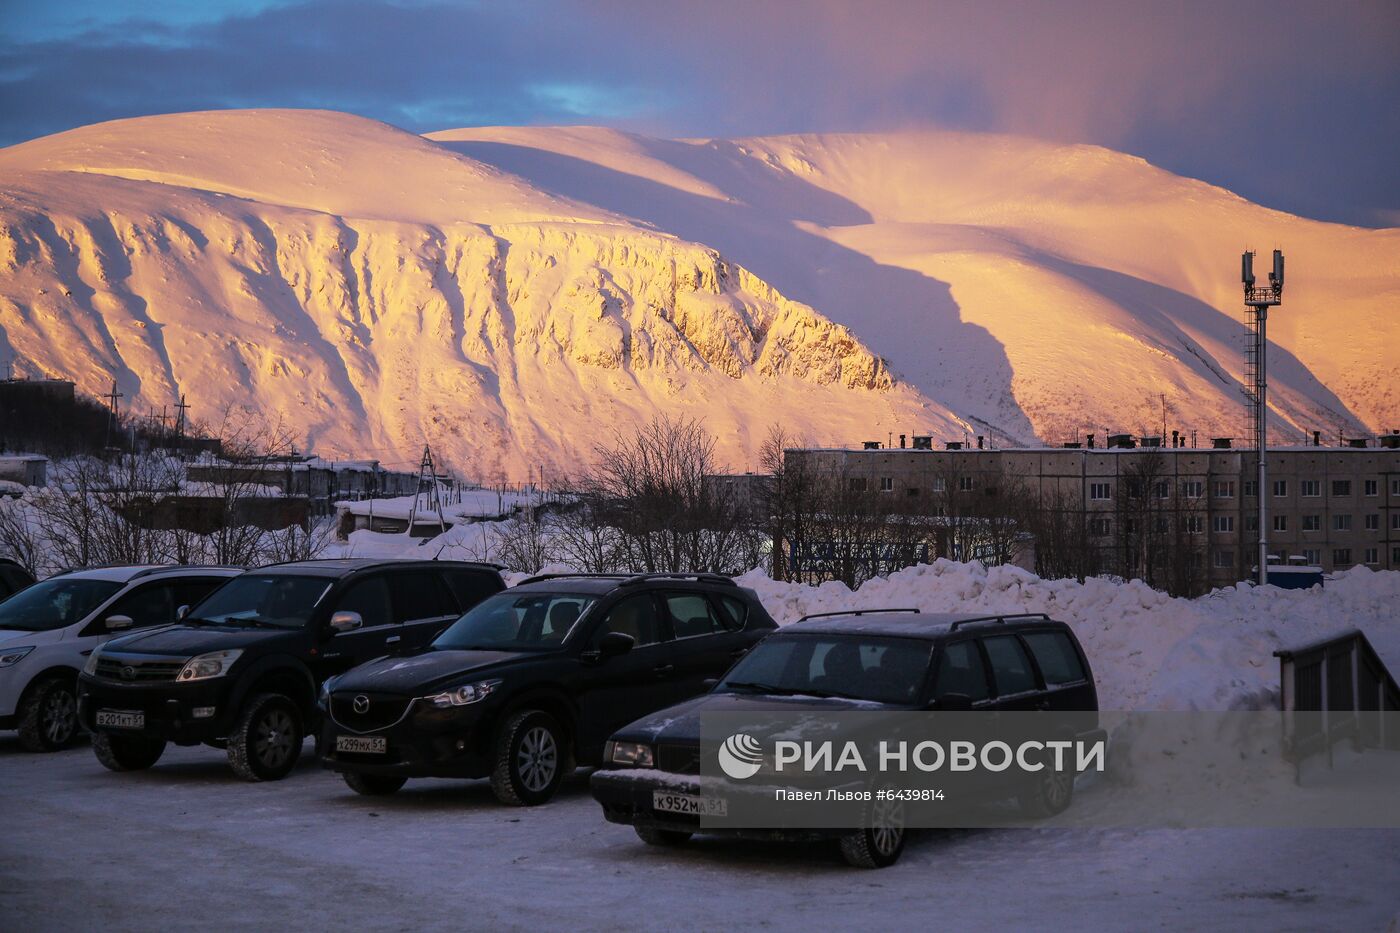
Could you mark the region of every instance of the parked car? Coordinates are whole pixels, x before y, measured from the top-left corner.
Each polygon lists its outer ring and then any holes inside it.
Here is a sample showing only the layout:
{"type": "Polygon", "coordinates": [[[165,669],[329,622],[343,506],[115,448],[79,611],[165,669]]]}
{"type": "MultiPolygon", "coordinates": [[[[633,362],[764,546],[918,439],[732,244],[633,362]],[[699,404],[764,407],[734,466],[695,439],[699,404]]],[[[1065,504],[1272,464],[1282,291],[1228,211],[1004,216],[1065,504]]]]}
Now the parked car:
{"type": "Polygon", "coordinates": [[[197,601],[239,573],[239,569],[203,567],[125,566],[62,573],[28,587],[0,604],[0,729],[17,729],[22,746],[32,751],[54,751],[68,746],[80,731],[76,703],[79,673],[96,647],[118,634],[173,623],[179,607],[197,601]]]}
{"type": "Polygon", "coordinates": [[[306,734],[316,734],[316,693],[322,680],[371,659],[424,646],[466,610],[505,586],[496,566],[448,561],[356,560],[303,561],[270,566],[243,574],[188,611],[180,623],[115,639],[90,657],[81,677],[80,712],[84,724],[94,732],[93,747],[100,762],[113,771],[140,770],[156,764],[168,742],[184,745],[206,744],[226,750],[232,770],[247,780],[275,780],[286,776],[296,764],[306,734]]]}
{"type": "Polygon", "coordinates": [[[12,559],[0,558],[0,602],[31,585],[35,582],[35,578],[21,565],[12,559]]]}
{"type": "Polygon", "coordinates": [[[480,603],[418,654],[368,663],[328,682],[320,695],[325,714],[320,752],[326,766],[341,773],[352,790],[370,795],[394,793],[411,777],[489,778],[497,800],[510,805],[537,805],[550,799],[573,766],[598,764],[608,735],[637,715],[666,707],[697,694],[777,626],[754,594],[727,577],[708,574],[641,574],[637,575],[551,575],[536,577],[480,603]]]}
{"type": "MultiPolygon", "coordinates": [[[[603,769],[592,774],[591,788],[609,821],[632,825],[643,842],[654,845],[680,845],[699,829],[697,776],[701,773],[700,721],[703,714],[867,710],[1036,710],[1097,711],[1097,695],[1088,660],[1069,627],[1042,615],[1012,616],[937,615],[908,610],[870,610],[811,617],[781,629],[748,654],[707,694],[640,719],[615,733],[606,747],[603,769]],[[649,768],[647,775],[627,774],[635,767],[649,768]]],[[[856,830],[784,831],[784,837],[839,838],[841,852],[851,865],[882,868],[897,861],[905,844],[905,827],[898,825],[856,830]]],[[[1019,800],[1028,813],[1043,817],[1065,810],[1073,797],[1073,774],[1046,769],[1043,779],[1024,789],[1019,800]]]]}

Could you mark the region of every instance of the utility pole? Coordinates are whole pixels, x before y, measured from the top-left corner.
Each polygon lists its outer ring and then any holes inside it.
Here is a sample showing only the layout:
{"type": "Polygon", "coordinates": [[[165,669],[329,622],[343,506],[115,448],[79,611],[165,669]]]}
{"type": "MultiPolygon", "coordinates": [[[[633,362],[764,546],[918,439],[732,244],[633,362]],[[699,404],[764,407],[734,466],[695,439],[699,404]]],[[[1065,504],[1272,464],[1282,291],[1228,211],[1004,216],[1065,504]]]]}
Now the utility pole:
{"type": "Polygon", "coordinates": [[[113,380],[111,391],[103,398],[109,402],[109,417],[105,447],[110,448],[112,445],[112,435],[117,415],[117,410],[118,400],[124,397],[124,394],[118,392],[116,380],[113,380]]]}
{"type": "Polygon", "coordinates": [[[1268,275],[1269,285],[1257,286],[1253,269],[1254,251],[1245,251],[1242,255],[1242,279],[1247,318],[1246,323],[1248,341],[1245,352],[1245,395],[1251,406],[1251,418],[1258,464],[1258,554],[1257,583],[1262,586],[1268,583],[1268,533],[1266,509],[1267,494],[1267,316],[1269,307],[1280,305],[1284,282],[1284,255],[1277,248],[1273,253],[1272,269],[1268,275]]]}
{"type": "Polygon", "coordinates": [[[190,406],[186,402],[184,393],[182,393],[178,403],[174,406],[176,410],[175,445],[177,452],[182,448],[182,444],[186,421],[186,412],[190,406]]]}

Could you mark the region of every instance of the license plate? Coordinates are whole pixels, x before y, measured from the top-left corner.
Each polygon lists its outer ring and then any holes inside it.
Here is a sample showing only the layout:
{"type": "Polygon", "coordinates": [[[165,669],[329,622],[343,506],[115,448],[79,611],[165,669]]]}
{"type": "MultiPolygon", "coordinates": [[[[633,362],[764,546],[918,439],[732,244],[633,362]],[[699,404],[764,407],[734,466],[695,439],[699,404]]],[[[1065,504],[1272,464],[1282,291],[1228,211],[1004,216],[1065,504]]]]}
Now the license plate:
{"type": "Polygon", "coordinates": [[[387,739],[383,737],[368,737],[340,735],[336,740],[336,751],[363,754],[387,754],[387,739]]]}
{"type": "Polygon", "coordinates": [[[705,816],[727,816],[727,801],[722,798],[713,798],[659,791],[653,791],[653,809],[657,811],[705,816]]]}
{"type": "Polygon", "coordinates": [[[139,711],[132,711],[110,710],[103,709],[96,712],[96,725],[100,727],[106,727],[128,729],[144,729],[144,713],[139,711]]]}

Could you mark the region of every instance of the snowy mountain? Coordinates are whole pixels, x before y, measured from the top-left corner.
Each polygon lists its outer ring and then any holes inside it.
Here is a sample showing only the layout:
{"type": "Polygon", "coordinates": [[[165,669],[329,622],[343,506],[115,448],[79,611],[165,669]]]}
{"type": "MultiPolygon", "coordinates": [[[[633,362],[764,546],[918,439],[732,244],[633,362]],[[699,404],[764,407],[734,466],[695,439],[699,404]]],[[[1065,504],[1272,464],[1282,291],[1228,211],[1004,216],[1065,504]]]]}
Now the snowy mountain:
{"type": "Polygon", "coordinates": [[[1283,309],[1274,314],[1273,399],[1286,434],[1388,427],[1400,403],[1392,370],[1400,323],[1382,310],[1400,298],[1400,230],[1365,231],[1289,217],[1108,150],[971,134],[792,137],[723,141],[658,140],[599,129],[499,128],[448,131],[419,137],[361,117],[314,111],[236,111],[151,117],[96,125],[0,150],[0,353],[100,394],[113,379],[140,410],[187,395],[205,418],[232,402],[284,414],[320,452],[412,462],[425,439],[459,468],[486,479],[573,470],[608,433],[663,410],[705,418],[734,466],[743,468],[772,422],[814,441],[847,443],[906,432],[1056,443],[1078,431],[1159,430],[1165,394],[1170,427],[1240,436],[1237,254],[1244,244],[1288,251],[1290,279],[1283,309]]]}

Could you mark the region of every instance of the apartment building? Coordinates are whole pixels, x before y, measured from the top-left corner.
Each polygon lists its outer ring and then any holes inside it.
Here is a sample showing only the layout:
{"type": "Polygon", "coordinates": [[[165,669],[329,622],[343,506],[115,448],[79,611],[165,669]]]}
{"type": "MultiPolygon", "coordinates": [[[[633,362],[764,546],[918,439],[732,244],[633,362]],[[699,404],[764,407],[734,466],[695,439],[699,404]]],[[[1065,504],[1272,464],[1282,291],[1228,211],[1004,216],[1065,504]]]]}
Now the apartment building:
{"type": "MultiPolygon", "coordinates": [[[[897,508],[926,515],[953,485],[967,498],[1019,496],[1040,506],[1069,512],[1083,524],[1087,542],[1099,550],[1104,571],[1133,576],[1144,559],[1143,542],[1154,535],[1158,552],[1189,553],[1207,586],[1227,585],[1249,577],[1257,562],[1259,489],[1255,451],[1221,445],[1211,448],[1139,446],[1134,438],[1115,436],[1108,448],[965,449],[935,449],[928,438],[916,438],[917,447],[885,447],[871,442],[864,449],[812,448],[787,450],[788,461],[858,489],[889,496],[897,508]]],[[[1264,497],[1270,554],[1285,562],[1298,557],[1329,572],[1363,564],[1375,569],[1400,569],[1400,436],[1388,435],[1365,446],[1306,446],[1269,449],[1264,497]]]]}

